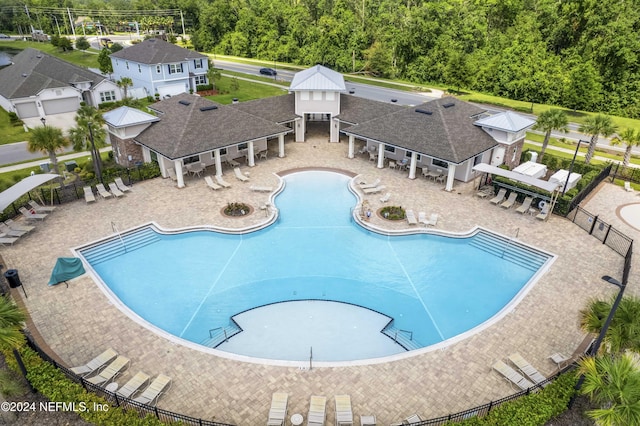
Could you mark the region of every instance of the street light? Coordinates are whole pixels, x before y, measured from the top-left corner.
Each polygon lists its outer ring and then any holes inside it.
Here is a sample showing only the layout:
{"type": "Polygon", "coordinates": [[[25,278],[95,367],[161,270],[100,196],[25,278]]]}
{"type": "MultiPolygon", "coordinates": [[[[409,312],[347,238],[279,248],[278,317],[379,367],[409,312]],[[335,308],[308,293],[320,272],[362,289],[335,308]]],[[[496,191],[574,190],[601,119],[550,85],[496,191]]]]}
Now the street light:
{"type": "Polygon", "coordinates": [[[47,125],[46,124],[46,119],[45,117],[41,117],[40,120],[41,121],[43,126],[47,125]]]}
{"type": "Polygon", "coordinates": [[[563,196],[566,191],[570,177],[572,172],[579,148],[582,142],[589,143],[586,141],[578,140],[578,143],[572,160],[570,166],[569,170],[562,193],[563,194],[563,196]]]}
{"type": "Polygon", "coordinates": [[[55,15],[51,15],[49,16],[53,17],[56,23],[56,25],[59,35],[59,37],[61,37],[61,33],[60,28],[58,23],[57,18],[55,15]]]}

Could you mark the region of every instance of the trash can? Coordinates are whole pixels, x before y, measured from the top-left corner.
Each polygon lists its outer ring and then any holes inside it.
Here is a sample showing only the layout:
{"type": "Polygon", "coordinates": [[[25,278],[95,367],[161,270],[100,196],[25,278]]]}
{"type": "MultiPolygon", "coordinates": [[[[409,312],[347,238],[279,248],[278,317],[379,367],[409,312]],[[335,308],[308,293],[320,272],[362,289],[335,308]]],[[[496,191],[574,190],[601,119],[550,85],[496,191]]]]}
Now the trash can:
{"type": "Polygon", "coordinates": [[[72,172],[78,167],[76,161],[68,161],[70,162],[65,162],[65,165],[67,172],[72,172]]]}
{"type": "Polygon", "coordinates": [[[41,170],[45,173],[48,173],[51,169],[50,164],[48,163],[42,163],[39,165],[41,170]]]}
{"type": "Polygon", "coordinates": [[[21,286],[22,284],[17,270],[15,269],[10,269],[5,272],[4,276],[9,284],[10,289],[11,288],[16,288],[21,286]]]}

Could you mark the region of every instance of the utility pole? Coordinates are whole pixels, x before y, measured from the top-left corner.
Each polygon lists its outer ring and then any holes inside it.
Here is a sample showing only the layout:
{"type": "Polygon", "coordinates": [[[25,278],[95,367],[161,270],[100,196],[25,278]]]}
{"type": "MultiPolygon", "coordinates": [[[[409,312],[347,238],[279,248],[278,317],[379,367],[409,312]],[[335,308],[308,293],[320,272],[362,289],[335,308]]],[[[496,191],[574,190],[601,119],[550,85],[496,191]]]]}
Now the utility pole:
{"type": "Polygon", "coordinates": [[[31,30],[32,35],[34,32],[34,28],[32,24],[31,25],[31,20],[29,11],[27,6],[25,3],[25,9],[29,22],[29,23],[31,30]]]}
{"type": "Polygon", "coordinates": [[[74,23],[71,15],[70,10],[71,9],[67,8],[68,15],[71,28],[74,39],[76,36],[74,23]]]}
{"type": "Polygon", "coordinates": [[[180,10],[181,22],[182,27],[182,31],[183,39],[186,35],[185,27],[184,23],[184,19],[182,10],[180,10]]]}

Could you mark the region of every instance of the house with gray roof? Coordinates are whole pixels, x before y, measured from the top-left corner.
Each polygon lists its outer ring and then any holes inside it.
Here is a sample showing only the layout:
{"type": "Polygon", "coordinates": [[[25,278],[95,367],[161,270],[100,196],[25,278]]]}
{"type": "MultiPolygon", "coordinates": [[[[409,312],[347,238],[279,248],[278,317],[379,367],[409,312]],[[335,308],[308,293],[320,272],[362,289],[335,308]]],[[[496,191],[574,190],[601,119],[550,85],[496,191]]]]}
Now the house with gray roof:
{"type": "Polygon", "coordinates": [[[76,111],[80,106],[80,101],[96,107],[102,102],[122,100],[121,91],[115,83],[96,73],[54,57],[36,49],[28,48],[13,57],[12,64],[0,70],[0,104],[5,110],[14,112],[22,119],[36,117],[45,118],[50,115],[72,112],[76,111]]]}
{"type": "Polygon", "coordinates": [[[157,95],[162,99],[171,96],[196,90],[196,86],[208,84],[207,72],[208,68],[208,57],[200,53],[174,45],[163,40],[155,39],[149,39],[121,50],[110,55],[113,69],[113,76],[115,80],[120,80],[123,76],[132,79],[133,85],[130,91],[132,97],[140,98],[157,95]]]}

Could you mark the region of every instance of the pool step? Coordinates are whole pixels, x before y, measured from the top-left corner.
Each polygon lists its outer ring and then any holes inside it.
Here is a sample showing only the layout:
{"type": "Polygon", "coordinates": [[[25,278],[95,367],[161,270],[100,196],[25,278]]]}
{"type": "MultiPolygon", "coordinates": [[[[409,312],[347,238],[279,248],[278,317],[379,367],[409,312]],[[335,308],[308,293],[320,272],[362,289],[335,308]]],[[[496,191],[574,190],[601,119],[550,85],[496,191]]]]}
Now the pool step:
{"type": "Polygon", "coordinates": [[[214,331],[211,331],[210,337],[207,338],[201,341],[199,344],[207,347],[214,348],[218,347],[220,345],[237,334],[243,331],[242,329],[233,322],[233,323],[227,326],[218,328],[214,331]]]}
{"type": "Polygon", "coordinates": [[[498,235],[488,233],[484,231],[481,231],[469,239],[469,245],[509,261],[532,271],[537,271],[548,259],[548,255],[544,254],[522,245],[518,242],[498,235]]]}
{"type": "Polygon", "coordinates": [[[389,337],[406,350],[409,351],[417,349],[424,347],[413,339],[411,333],[397,328],[391,325],[382,330],[382,333],[389,337]]]}
{"type": "Polygon", "coordinates": [[[151,228],[146,228],[132,233],[115,236],[109,240],[100,244],[99,246],[83,250],[82,254],[90,264],[95,265],[114,258],[127,252],[131,252],[160,240],[160,236],[151,228]]]}

